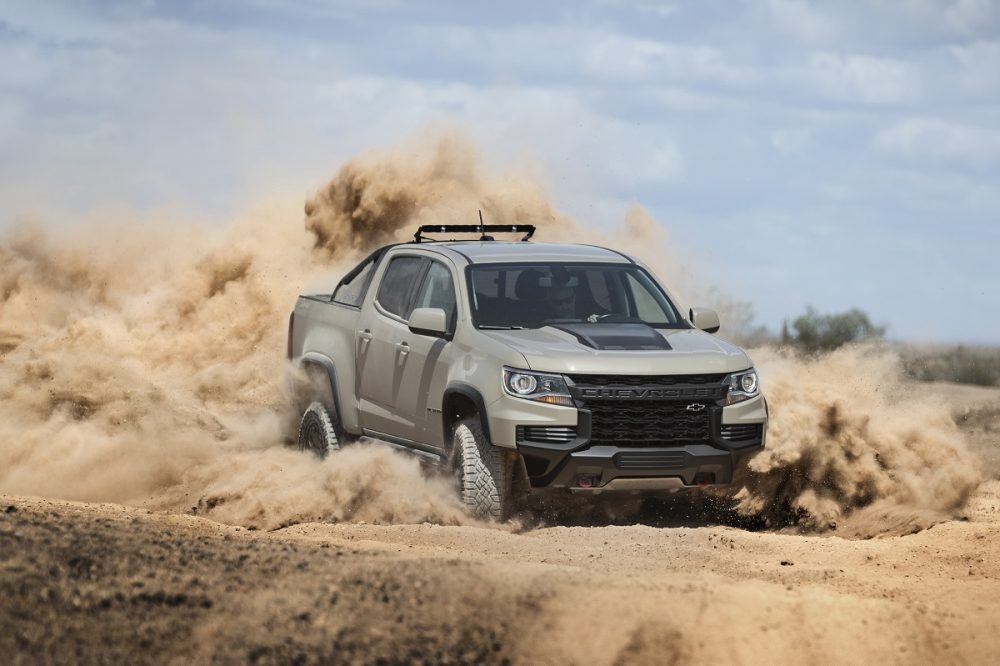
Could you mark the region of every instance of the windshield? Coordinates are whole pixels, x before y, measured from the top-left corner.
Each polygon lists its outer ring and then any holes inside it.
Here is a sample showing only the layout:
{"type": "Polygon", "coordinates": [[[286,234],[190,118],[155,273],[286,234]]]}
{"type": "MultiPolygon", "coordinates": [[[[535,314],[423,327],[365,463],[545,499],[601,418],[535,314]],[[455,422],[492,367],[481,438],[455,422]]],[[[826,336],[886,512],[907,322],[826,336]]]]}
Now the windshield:
{"type": "Polygon", "coordinates": [[[658,328],[688,328],[662,290],[643,269],[635,265],[609,264],[532,263],[528,264],[488,264],[471,266],[468,275],[475,326],[482,328],[538,328],[546,325],[576,323],[645,323],[658,328]]]}

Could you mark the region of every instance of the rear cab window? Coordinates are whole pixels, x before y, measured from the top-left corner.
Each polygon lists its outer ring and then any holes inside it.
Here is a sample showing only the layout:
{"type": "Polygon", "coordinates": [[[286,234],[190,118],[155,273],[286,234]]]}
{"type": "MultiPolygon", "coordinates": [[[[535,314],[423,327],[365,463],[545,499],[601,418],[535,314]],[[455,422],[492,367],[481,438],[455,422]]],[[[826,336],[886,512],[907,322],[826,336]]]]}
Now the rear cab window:
{"type": "Polygon", "coordinates": [[[428,260],[422,257],[407,255],[392,258],[383,277],[377,293],[376,302],[379,307],[386,312],[405,321],[409,316],[414,289],[428,260]]]}
{"type": "Polygon", "coordinates": [[[354,269],[342,280],[333,293],[331,300],[335,303],[357,308],[361,306],[381,255],[381,253],[373,253],[354,269]]]}

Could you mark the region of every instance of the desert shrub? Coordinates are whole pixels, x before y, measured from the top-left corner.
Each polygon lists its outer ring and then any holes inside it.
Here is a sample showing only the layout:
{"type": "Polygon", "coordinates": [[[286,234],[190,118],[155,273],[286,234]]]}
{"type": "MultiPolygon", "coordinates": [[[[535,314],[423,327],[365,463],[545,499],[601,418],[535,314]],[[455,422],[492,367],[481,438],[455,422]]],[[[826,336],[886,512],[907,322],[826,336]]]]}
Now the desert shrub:
{"type": "Polygon", "coordinates": [[[907,349],[902,352],[905,371],[911,376],[922,381],[946,381],[989,386],[1000,386],[1000,348],[960,346],[941,348],[907,349]]]}
{"type": "Polygon", "coordinates": [[[867,314],[858,308],[852,308],[846,312],[835,314],[822,314],[808,306],[806,313],[796,318],[792,325],[795,331],[794,335],[789,332],[787,323],[783,326],[782,342],[796,346],[808,352],[833,350],[848,343],[872,340],[881,340],[884,336],[885,328],[874,325],[867,314]]]}

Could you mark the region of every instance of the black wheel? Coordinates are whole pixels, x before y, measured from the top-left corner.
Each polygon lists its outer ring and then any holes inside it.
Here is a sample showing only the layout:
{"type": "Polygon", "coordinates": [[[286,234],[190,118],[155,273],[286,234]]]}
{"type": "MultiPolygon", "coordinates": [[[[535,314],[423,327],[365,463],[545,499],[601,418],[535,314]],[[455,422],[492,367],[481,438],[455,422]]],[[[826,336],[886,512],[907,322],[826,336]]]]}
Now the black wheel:
{"type": "Polygon", "coordinates": [[[340,449],[339,423],[322,402],[317,401],[311,403],[305,411],[301,420],[298,433],[298,446],[300,450],[312,451],[322,458],[330,452],[340,449]]]}
{"type": "Polygon", "coordinates": [[[454,431],[452,454],[452,467],[458,481],[460,497],[471,513],[478,518],[502,521],[512,516],[514,500],[512,489],[513,457],[506,450],[492,445],[486,438],[479,417],[470,417],[459,422],[454,431]]]}

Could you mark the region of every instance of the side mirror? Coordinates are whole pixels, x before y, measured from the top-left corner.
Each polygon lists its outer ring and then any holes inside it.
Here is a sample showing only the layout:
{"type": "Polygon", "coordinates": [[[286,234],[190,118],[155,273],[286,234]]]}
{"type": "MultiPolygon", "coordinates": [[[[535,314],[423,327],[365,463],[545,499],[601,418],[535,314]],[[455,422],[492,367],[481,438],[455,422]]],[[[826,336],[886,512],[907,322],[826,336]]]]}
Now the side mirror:
{"type": "Polygon", "coordinates": [[[718,315],[715,310],[704,308],[691,308],[689,312],[689,318],[694,327],[709,333],[716,333],[720,327],[720,321],[718,315]]]}
{"type": "Polygon", "coordinates": [[[444,310],[439,308],[417,308],[412,311],[409,321],[409,330],[416,334],[443,338],[448,337],[448,333],[447,316],[444,310]]]}

